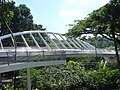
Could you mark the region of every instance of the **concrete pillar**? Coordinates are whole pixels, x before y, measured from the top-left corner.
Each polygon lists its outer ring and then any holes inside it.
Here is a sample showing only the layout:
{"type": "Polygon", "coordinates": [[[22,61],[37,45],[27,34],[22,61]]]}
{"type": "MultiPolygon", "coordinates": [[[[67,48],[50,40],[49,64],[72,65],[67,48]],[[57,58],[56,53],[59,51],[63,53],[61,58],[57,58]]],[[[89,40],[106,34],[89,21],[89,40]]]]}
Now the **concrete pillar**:
{"type": "Polygon", "coordinates": [[[27,68],[27,82],[28,90],[31,90],[31,85],[30,72],[30,68],[27,68]]]}

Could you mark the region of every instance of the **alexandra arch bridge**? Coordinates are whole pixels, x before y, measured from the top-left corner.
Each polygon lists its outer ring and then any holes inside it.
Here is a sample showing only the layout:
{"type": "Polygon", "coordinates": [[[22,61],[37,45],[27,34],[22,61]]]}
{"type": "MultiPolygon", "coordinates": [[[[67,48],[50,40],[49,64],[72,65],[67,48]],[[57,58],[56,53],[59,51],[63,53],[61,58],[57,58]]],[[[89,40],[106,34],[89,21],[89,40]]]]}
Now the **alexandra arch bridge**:
{"type": "Polygon", "coordinates": [[[89,56],[93,56],[95,57],[97,53],[97,57],[115,57],[115,52],[96,48],[88,43],[79,39],[80,38],[68,38],[58,33],[49,32],[37,30],[35,31],[29,31],[19,32],[2,36],[0,38],[0,73],[26,68],[41,66],[51,65],[62,64],[66,62],[66,58],[69,57],[80,57],[89,56]]]}
{"type": "Polygon", "coordinates": [[[80,38],[69,38],[62,35],[58,33],[49,32],[37,30],[35,32],[35,30],[33,31],[29,31],[19,32],[2,36],[0,38],[0,73],[2,73],[27,68],[27,76],[28,90],[31,90],[30,71],[29,69],[32,67],[36,67],[43,66],[52,65],[65,64],[66,62],[66,58],[69,57],[84,57],[88,56],[99,57],[103,57],[107,60],[109,60],[109,58],[114,58],[115,56],[115,51],[110,51],[102,49],[95,48],[95,47],[84,41],[79,39],[80,38]]]}

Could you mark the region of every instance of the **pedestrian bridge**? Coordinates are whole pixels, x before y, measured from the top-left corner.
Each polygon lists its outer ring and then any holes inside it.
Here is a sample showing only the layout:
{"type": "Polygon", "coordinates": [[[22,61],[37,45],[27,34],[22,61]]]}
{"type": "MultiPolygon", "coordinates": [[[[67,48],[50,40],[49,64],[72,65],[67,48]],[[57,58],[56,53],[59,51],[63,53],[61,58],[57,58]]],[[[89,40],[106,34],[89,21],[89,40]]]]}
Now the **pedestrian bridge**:
{"type": "Polygon", "coordinates": [[[35,31],[29,31],[19,32],[2,36],[0,38],[0,73],[5,72],[27,68],[33,67],[50,65],[63,64],[66,62],[66,58],[69,57],[83,57],[87,56],[102,57],[115,57],[115,52],[102,49],[95,48],[95,47],[84,41],[79,39],[80,38],[69,38],[62,35],[58,33],[49,32],[37,30],[33,30],[35,31]]]}

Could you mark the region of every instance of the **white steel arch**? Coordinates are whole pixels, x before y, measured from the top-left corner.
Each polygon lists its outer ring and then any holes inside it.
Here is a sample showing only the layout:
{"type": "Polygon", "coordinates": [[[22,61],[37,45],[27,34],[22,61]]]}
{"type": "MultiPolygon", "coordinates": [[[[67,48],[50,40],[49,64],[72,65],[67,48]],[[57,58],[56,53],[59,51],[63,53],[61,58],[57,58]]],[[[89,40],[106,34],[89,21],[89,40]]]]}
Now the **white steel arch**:
{"type": "MultiPolygon", "coordinates": [[[[66,57],[76,57],[90,56],[96,56],[96,51],[94,50],[97,50],[97,56],[110,57],[115,57],[115,52],[113,51],[107,51],[99,49],[97,49],[93,46],[88,43],[81,40],[77,38],[69,38],[65,39],[61,34],[57,33],[42,31],[38,30],[34,31],[28,31],[13,33],[14,39],[11,34],[0,36],[0,73],[8,72],[10,71],[22,69],[27,68],[42,66],[55,65],[61,64],[65,64],[66,62],[66,57]],[[25,46],[20,45],[12,46],[14,42],[18,40],[15,38],[19,36],[20,36],[20,41],[24,41],[21,43],[23,44],[24,42],[25,46]],[[8,39],[6,38],[11,38],[11,43],[10,41],[8,46],[8,41],[6,46],[5,44],[5,39],[8,39]],[[33,44],[33,41],[35,45],[33,46],[32,46],[28,44],[33,44]],[[49,34],[52,34],[53,36],[54,37],[50,37],[49,34]],[[31,37],[25,37],[25,35],[29,35],[31,37]],[[35,33],[36,35],[37,33],[38,37],[34,36],[35,33]],[[59,35],[61,39],[60,39],[56,36],[59,35]],[[37,41],[37,40],[39,36],[40,41],[37,41]],[[41,42],[40,42],[41,40],[43,44],[41,46],[41,42]],[[42,35],[43,33],[43,37],[42,35]],[[30,38],[32,39],[29,39],[30,38]]],[[[30,73],[28,73],[28,80],[29,78],[28,85],[28,89],[32,88],[31,87],[30,80],[30,73]]],[[[28,68],[27,71],[29,70],[28,68]]],[[[18,43],[16,42],[16,44],[18,43]]]]}
{"type": "Polygon", "coordinates": [[[57,33],[42,31],[38,30],[34,31],[28,31],[13,33],[13,35],[15,38],[19,36],[21,37],[19,41],[23,41],[22,44],[24,43],[23,47],[22,45],[18,46],[20,45],[17,45],[16,51],[13,45],[12,47],[10,43],[14,42],[12,38],[11,34],[5,35],[0,37],[0,64],[4,63],[6,64],[10,63],[9,64],[16,62],[20,62],[25,65],[27,65],[23,63],[24,62],[40,61],[59,60],[66,60],[66,57],[76,57],[93,56],[95,57],[97,52],[97,56],[99,57],[103,56],[104,57],[115,57],[115,51],[108,51],[100,49],[97,49],[93,46],[88,43],[81,40],[77,38],[64,38],[61,34],[57,33]],[[5,47],[5,39],[8,39],[6,38],[10,38],[12,39],[11,42],[9,42],[10,45],[6,45],[5,47]],[[32,46],[28,44],[32,44],[31,41],[34,42],[34,45],[32,46]],[[54,37],[50,37],[49,34],[52,34],[53,36],[54,37]],[[59,35],[61,39],[60,39],[56,36],[59,35]],[[30,37],[26,37],[25,35],[29,35],[30,37]],[[16,61],[15,60],[15,55],[17,56],[16,61]],[[41,40],[36,40],[39,39],[41,40]],[[41,43],[42,40],[42,45],[41,43]],[[36,37],[35,35],[36,33],[36,37]],[[32,38],[30,39],[28,38],[32,38]]]}
{"type": "MultiPolygon", "coordinates": [[[[28,41],[27,43],[25,36],[24,38],[24,35],[29,34],[34,42],[37,48],[37,49],[41,49],[43,47],[39,46],[39,45],[34,36],[33,37],[33,33],[34,33],[38,34],[43,42],[46,46],[49,51],[51,48],[49,44],[50,43],[46,43],[48,42],[43,38],[44,37],[39,34],[46,34],[46,35],[49,39],[49,41],[53,44],[51,45],[55,46],[55,49],[80,49],[80,51],[82,46],[82,50],[88,50],[88,48],[87,48],[88,46],[90,50],[91,49],[95,48],[95,47],[83,41],[77,39],[77,40],[73,38],[67,38],[67,40],[64,39],[63,36],[58,33],[49,32],[37,30],[35,31],[26,31],[22,32],[14,33],[13,34],[14,37],[19,36],[21,36],[26,46],[26,48],[30,49],[30,46],[28,45],[28,41]],[[52,34],[56,40],[57,41],[59,42],[55,42],[51,37],[50,38],[48,34],[52,34]],[[58,35],[64,40],[59,40],[56,35],[58,35]],[[61,44],[62,47],[58,46],[58,44],[61,44]],[[68,45],[68,47],[65,46],[68,45]],[[86,45],[87,45],[87,47],[85,47],[86,45]],[[77,42],[78,41],[80,42],[77,42]],[[80,44],[81,43],[83,44],[80,44]]],[[[9,34],[7,35],[1,36],[0,39],[0,45],[2,50],[5,49],[2,41],[7,38],[11,38],[12,40],[12,42],[9,43],[13,43],[13,38],[12,38],[11,34],[9,34]]]]}

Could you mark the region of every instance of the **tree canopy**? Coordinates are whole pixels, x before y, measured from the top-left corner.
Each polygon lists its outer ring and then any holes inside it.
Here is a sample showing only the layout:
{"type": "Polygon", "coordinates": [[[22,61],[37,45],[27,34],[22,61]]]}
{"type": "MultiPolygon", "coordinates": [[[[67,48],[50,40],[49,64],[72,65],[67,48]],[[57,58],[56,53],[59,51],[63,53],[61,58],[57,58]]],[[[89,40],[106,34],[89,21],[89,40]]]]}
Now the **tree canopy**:
{"type": "Polygon", "coordinates": [[[8,5],[9,2],[5,1],[7,0],[1,0],[0,3],[0,26],[3,22],[4,23],[5,20],[10,21],[14,15],[13,11],[11,9],[8,5]]]}
{"type": "Polygon", "coordinates": [[[109,3],[108,3],[102,7],[98,8],[100,9],[95,10],[91,13],[83,20],[78,20],[76,24],[70,29],[69,30],[67,34],[68,35],[76,37],[80,36],[81,34],[88,33],[93,33],[95,35],[99,34],[108,39],[114,42],[115,49],[118,65],[119,71],[120,69],[120,62],[119,57],[117,44],[120,44],[120,0],[110,0],[109,3]]]}
{"type": "Polygon", "coordinates": [[[67,34],[67,35],[71,35],[76,37],[79,36],[84,33],[92,33],[96,35],[99,34],[106,38],[114,41],[114,35],[116,40],[120,45],[120,37],[119,39],[120,35],[120,0],[109,0],[111,1],[102,7],[96,10],[95,10],[91,13],[83,20],[78,20],[76,24],[70,29],[69,30],[67,34]]]}
{"type": "Polygon", "coordinates": [[[0,7],[1,7],[0,10],[1,8],[0,13],[0,21],[5,21],[3,22],[2,22],[0,26],[1,26],[1,31],[0,35],[10,34],[8,33],[10,33],[7,26],[6,26],[5,22],[7,22],[8,25],[12,31],[12,32],[16,33],[14,32],[18,32],[32,30],[37,30],[35,29],[45,30],[41,24],[37,25],[39,24],[34,24],[33,19],[33,15],[32,17],[31,10],[24,4],[20,4],[19,6],[15,6],[15,2],[13,1],[9,2],[5,2],[5,4],[1,4],[0,7]],[[3,11],[7,9],[4,7],[8,7],[7,10],[8,12],[3,11]],[[5,16],[4,14],[2,17],[2,13],[3,13],[5,12],[5,16]],[[10,15],[13,14],[13,16],[10,15]],[[6,12],[7,14],[6,16],[6,12]],[[7,17],[8,16],[10,17],[7,17]]]}

